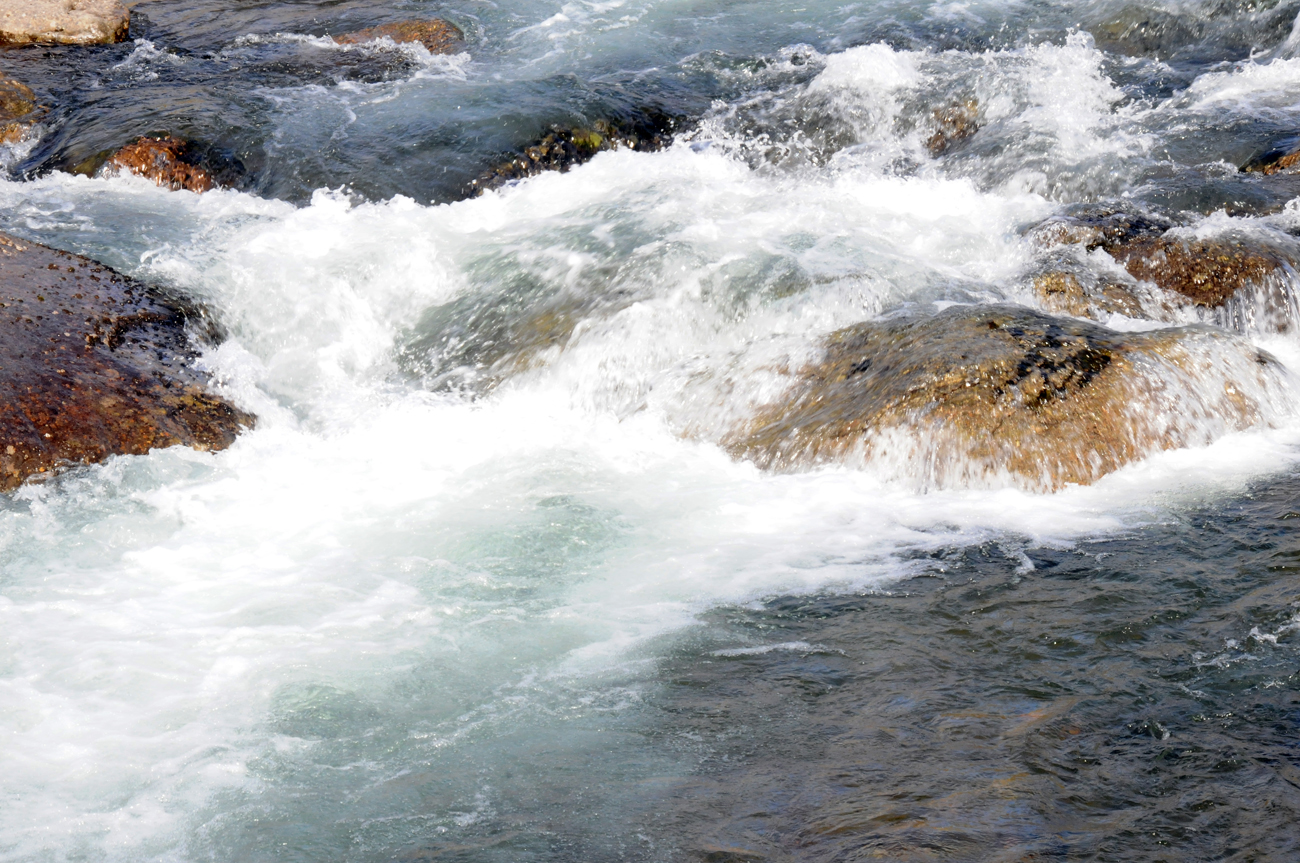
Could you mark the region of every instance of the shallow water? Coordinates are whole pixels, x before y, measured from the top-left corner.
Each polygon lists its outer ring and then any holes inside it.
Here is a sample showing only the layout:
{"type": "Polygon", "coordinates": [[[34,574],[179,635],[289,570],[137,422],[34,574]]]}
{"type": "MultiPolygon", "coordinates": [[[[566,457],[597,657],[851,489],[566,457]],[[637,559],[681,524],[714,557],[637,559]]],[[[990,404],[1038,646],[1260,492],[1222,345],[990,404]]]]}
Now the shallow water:
{"type": "MultiPolygon", "coordinates": [[[[1297,587],[1293,570],[1297,447],[1295,303],[1279,319],[1182,310],[1173,322],[1231,329],[1284,364],[1256,427],[1149,457],[1090,485],[1042,495],[999,480],[938,484],[905,459],[780,474],[729,458],[717,437],[787,387],[781,368],[812,356],[826,332],[887,314],[930,314],[956,303],[1038,303],[1029,285],[1045,259],[1023,232],[1079,205],[1125,205],[1204,237],[1240,237],[1300,256],[1300,175],[1241,174],[1235,167],[1300,135],[1299,3],[492,3],[148,1],[126,45],[0,52],[0,69],[29,83],[51,110],[36,137],[4,154],[0,229],[86,255],[205,303],[229,336],[204,356],[224,392],[262,419],[223,454],[173,449],[80,469],[0,499],[0,859],[17,861],[496,860],[1290,860],[1296,852],[1297,587]],[[676,117],[678,140],[663,152],[606,152],[585,165],[465,199],[467,183],[550,128],[649,111],[676,117]],[[197,196],[131,178],[93,179],[66,171],[150,130],[186,135],[208,146],[233,188],[197,196]],[[417,48],[334,46],[320,36],[430,13],[448,16],[467,32],[467,55],[434,58],[417,48]],[[936,111],[971,99],[980,105],[980,131],[936,160],[927,150],[936,111]]],[[[1111,273],[1109,259],[1073,248],[1069,265],[1111,273]]],[[[1169,324],[1111,315],[1118,331],[1169,324]]]]}

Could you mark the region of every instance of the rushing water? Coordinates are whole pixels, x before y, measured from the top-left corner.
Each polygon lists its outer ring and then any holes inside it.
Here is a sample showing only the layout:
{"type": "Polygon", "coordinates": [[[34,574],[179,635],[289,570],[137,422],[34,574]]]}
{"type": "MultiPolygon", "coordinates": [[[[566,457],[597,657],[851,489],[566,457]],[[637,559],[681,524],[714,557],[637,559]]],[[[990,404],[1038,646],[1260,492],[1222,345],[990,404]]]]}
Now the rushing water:
{"type": "MultiPolygon", "coordinates": [[[[0,499],[0,859],[8,861],[1031,860],[1294,860],[1300,853],[1300,473],[1300,415],[1288,390],[1276,392],[1267,425],[1130,465],[1093,486],[1040,495],[1013,487],[933,487],[898,463],[775,474],[733,460],[715,444],[719,430],[783,387],[772,367],[836,328],[903,309],[924,314],[957,302],[1037,302],[1027,285],[1041,259],[1023,230],[1074,205],[1123,202],[1205,236],[1242,235],[1300,257],[1300,174],[1242,174],[1234,166],[1300,136],[1300,2],[660,2],[153,0],[137,4],[131,43],[111,47],[8,50],[0,67],[33,86],[51,110],[36,137],[4,154],[0,229],[91,256],[206,303],[229,334],[205,359],[226,393],[260,416],[260,426],[223,454],[172,449],[77,470],[0,499]],[[676,118],[678,140],[664,152],[605,152],[586,165],[462,200],[470,180],[550,127],[649,111],[676,118]],[[204,142],[236,188],[199,195],[66,172],[138,134],[165,130],[204,142]],[[447,16],[468,33],[468,55],[433,58],[419,48],[336,46],[319,36],[431,13],[447,16]],[[935,111],[971,98],[981,106],[980,133],[937,160],[925,149],[935,111]]],[[[1300,329],[1224,320],[1300,373],[1300,329]]]]}

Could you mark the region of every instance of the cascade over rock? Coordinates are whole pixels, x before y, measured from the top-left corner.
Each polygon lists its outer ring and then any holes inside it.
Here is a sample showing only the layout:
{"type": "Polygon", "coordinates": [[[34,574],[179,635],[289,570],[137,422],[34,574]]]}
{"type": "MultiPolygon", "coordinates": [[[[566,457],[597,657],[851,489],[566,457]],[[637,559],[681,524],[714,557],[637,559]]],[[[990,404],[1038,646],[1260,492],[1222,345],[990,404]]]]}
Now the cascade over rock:
{"type": "Polygon", "coordinates": [[[826,338],[824,358],[796,372],[795,381],[782,399],[766,406],[722,441],[732,454],[782,471],[832,462],[900,461],[909,465],[905,473],[938,486],[978,484],[1003,478],[1032,489],[1057,489],[1068,483],[1087,484],[1133,461],[1161,450],[1207,443],[1225,433],[1259,423],[1268,411],[1269,395],[1284,388],[1282,365],[1241,338],[1205,328],[1176,328],[1143,333],[1120,333],[1083,321],[1055,318],[1017,306],[954,307],[933,316],[866,322],[837,331],[826,338]]]}
{"type": "Polygon", "coordinates": [[[671,143],[674,119],[660,112],[652,110],[638,113],[626,121],[597,120],[589,127],[553,127],[542,139],[523,149],[520,154],[494,167],[469,184],[468,193],[472,195],[547,171],[563,172],[588,161],[601,152],[619,149],[653,151],[662,149],[671,143]]]}
{"type": "Polygon", "coordinates": [[[455,54],[465,50],[464,33],[453,24],[445,20],[436,19],[394,22],[336,36],[335,41],[341,44],[357,44],[387,38],[398,44],[420,43],[432,54],[455,54]]]}
{"type": "Polygon", "coordinates": [[[159,137],[144,137],[123,147],[111,156],[99,171],[106,175],[125,171],[154,181],[157,185],[175,190],[185,190],[200,193],[210,190],[217,185],[211,173],[198,162],[198,154],[191,142],[172,136],[159,137]]]}
{"type": "Polygon", "coordinates": [[[0,233],[0,490],[10,490],[31,476],[49,473],[69,464],[99,462],[112,454],[142,454],[154,448],[183,444],[207,451],[228,447],[242,429],[252,426],[255,418],[206,389],[206,378],[192,367],[196,353],[185,327],[202,316],[180,303],[91,260],[0,233]]]}
{"type": "Polygon", "coordinates": [[[1285,250],[1231,236],[1201,238],[1187,237],[1159,219],[1119,212],[1104,211],[1051,217],[1030,230],[1030,237],[1041,247],[1078,244],[1090,251],[1104,249],[1135,281],[1153,284],[1163,295],[1144,302],[1132,288],[1105,278],[1087,280],[1098,282],[1098,289],[1080,282],[1075,274],[1057,270],[1037,276],[1033,289],[1048,308],[1066,313],[1091,316],[1114,311],[1168,321],[1175,306],[1193,306],[1220,311],[1215,322],[1238,330],[1261,319],[1273,330],[1287,330],[1295,303],[1291,286],[1297,265],[1285,250]]]}

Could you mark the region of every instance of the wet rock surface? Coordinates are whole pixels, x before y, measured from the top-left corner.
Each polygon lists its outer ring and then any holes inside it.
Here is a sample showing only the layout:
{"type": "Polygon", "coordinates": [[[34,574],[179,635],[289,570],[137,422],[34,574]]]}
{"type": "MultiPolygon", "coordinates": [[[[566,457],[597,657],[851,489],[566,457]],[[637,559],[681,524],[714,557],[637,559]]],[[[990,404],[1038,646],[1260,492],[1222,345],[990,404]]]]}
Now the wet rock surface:
{"type": "Polygon", "coordinates": [[[1256,424],[1264,411],[1260,395],[1279,379],[1281,365],[1243,340],[1206,330],[1178,329],[1123,334],[1081,321],[1054,318],[1016,306],[956,307],[926,318],[867,322],[835,332],[827,339],[824,359],[798,371],[792,390],[723,440],[730,452],[771,469],[787,469],[870,458],[886,462],[902,459],[934,485],[977,484],[984,478],[1006,475],[1027,488],[1055,489],[1069,483],[1089,483],[1127,463],[1160,450],[1204,443],[1225,432],[1256,424]]]}
{"type": "Polygon", "coordinates": [[[126,172],[152,180],[159,186],[175,190],[185,190],[201,193],[218,186],[211,172],[200,164],[201,153],[193,143],[174,136],[160,137],[144,137],[118,150],[99,169],[99,173],[109,175],[126,172]]]}
{"type": "Polygon", "coordinates": [[[129,12],[120,0],[0,0],[0,43],[15,44],[88,44],[120,42],[127,38],[129,26],[129,12]]]}
{"type": "Polygon", "coordinates": [[[1241,172],[1269,175],[1291,171],[1300,165],[1300,148],[1294,144],[1289,147],[1275,148],[1249,161],[1240,168],[1241,172]]]}
{"type": "Polygon", "coordinates": [[[648,112],[628,120],[597,120],[589,127],[555,127],[538,142],[526,148],[517,156],[492,168],[470,184],[466,194],[472,195],[547,171],[566,171],[589,160],[601,152],[618,149],[649,151],[662,149],[671,143],[675,119],[661,113],[648,112]]]}
{"type": "Polygon", "coordinates": [[[1083,278],[1071,272],[1052,271],[1036,276],[1032,283],[1035,295],[1045,308],[1052,312],[1096,319],[1112,314],[1119,314],[1134,317],[1143,313],[1141,300],[1126,286],[1103,280],[1083,278]]]}
{"type": "Polygon", "coordinates": [[[20,140],[31,126],[45,113],[37,103],[35,93],[23,83],[0,74],[0,143],[12,143],[20,140]]]}
{"type": "Polygon", "coordinates": [[[973,99],[934,111],[935,133],[927,140],[926,147],[932,156],[938,157],[973,136],[979,129],[979,102],[973,99]]]}
{"type": "Polygon", "coordinates": [[[26,480],[72,464],[98,462],[113,454],[143,454],[154,448],[183,444],[203,450],[220,450],[230,445],[241,430],[251,426],[255,418],[205,389],[206,379],[191,366],[196,354],[185,327],[202,319],[196,311],[91,260],[0,233],[0,423],[0,489],[9,490],[26,480]]]}
{"type": "Polygon", "coordinates": [[[1167,236],[1142,240],[1116,249],[1111,253],[1135,279],[1151,282],[1165,290],[1180,294],[1196,305],[1214,308],[1223,305],[1239,291],[1247,287],[1263,285],[1288,263],[1281,257],[1230,239],[1201,239],[1191,240],[1167,236]]]}
{"type": "Polygon", "coordinates": [[[393,22],[333,37],[339,44],[358,44],[386,38],[398,44],[418,43],[434,54],[454,54],[465,50],[464,34],[458,27],[442,19],[393,22]]]}

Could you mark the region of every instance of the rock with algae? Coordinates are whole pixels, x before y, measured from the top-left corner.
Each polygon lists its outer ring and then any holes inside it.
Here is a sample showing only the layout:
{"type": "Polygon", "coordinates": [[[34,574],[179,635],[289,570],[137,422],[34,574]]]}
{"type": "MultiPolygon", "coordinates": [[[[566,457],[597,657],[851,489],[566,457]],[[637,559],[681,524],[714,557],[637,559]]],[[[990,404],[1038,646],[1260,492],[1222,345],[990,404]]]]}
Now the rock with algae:
{"type": "Polygon", "coordinates": [[[0,44],[53,44],[58,43],[81,44],[111,43],[123,41],[127,38],[129,26],[129,12],[121,0],[0,0],[0,44]]]}
{"type": "Polygon", "coordinates": [[[1224,433],[1267,421],[1287,391],[1281,364],[1238,337],[1204,328],[1180,328],[1141,333],[1119,333],[1084,321],[1054,318],[1020,306],[954,307],[933,316],[860,323],[829,335],[822,360],[798,371],[788,392],[727,435],[722,443],[734,455],[771,469],[794,469],[826,463],[871,461],[902,466],[902,473],[927,485],[950,486],[1005,482],[1042,491],[1091,482],[1131,462],[1161,450],[1206,443],[1224,433]]]}
{"type": "Polygon", "coordinates": [[[1288,173],[1300,167],[1300,148],[1293,146],[1287,147],[1277,147],[1251,159],[1239,168],[1242,172],[1269,175],[1280,173],[1288,173]]]}
{"type": "Polygon", "coordinates": [[[142,454],[154,448],[182,444],[209,451],[228,447],[241,430],[252,425],[255,418],[206,389],[206,378],[192,367],[195,354],[186,325],[202,318],[196,311],[94,261],[0,233],[0,490],[10,490],[30,477],[48,475],[67,465],[100,461],[113,454],[142,454]]]}
{"type": "Polygon", "coordinates": [[[933,116],[936,130],[926,142],[927,149],[932,156],[938,157],[973,136],[979,129],[979,101],[973,98],[934,111],[933,116]]]}

